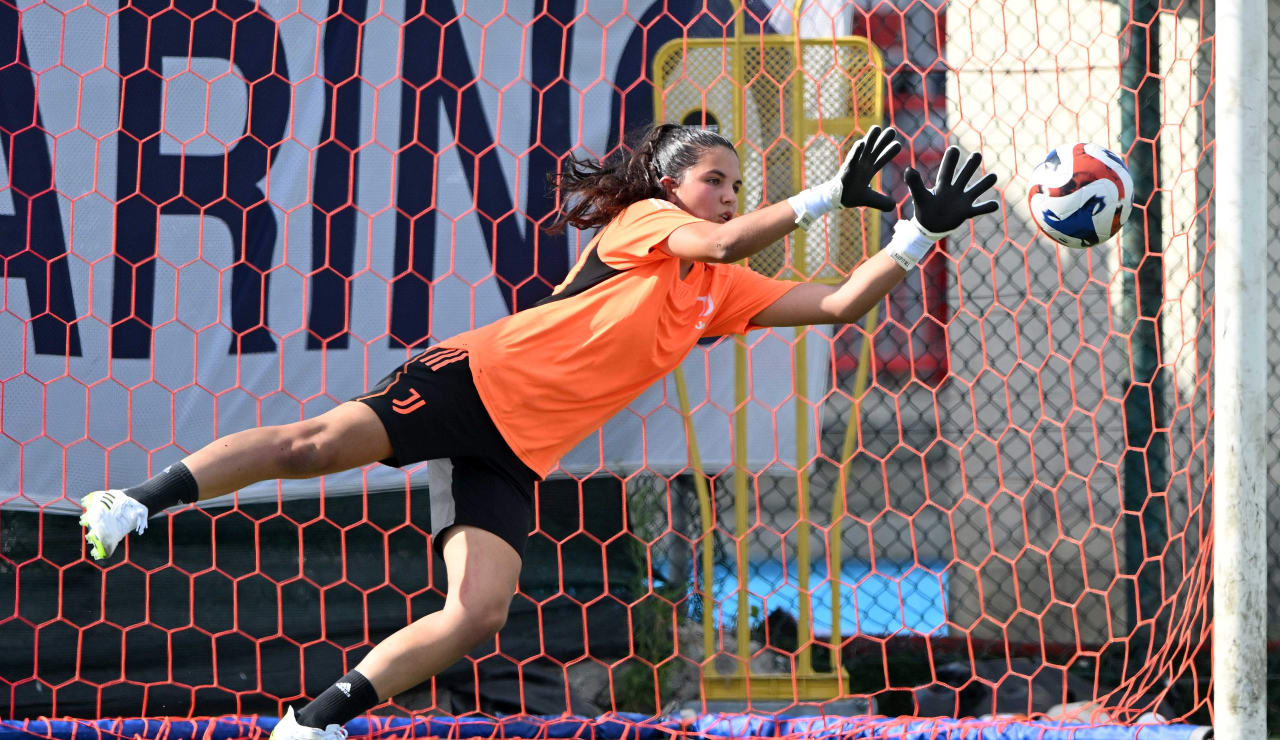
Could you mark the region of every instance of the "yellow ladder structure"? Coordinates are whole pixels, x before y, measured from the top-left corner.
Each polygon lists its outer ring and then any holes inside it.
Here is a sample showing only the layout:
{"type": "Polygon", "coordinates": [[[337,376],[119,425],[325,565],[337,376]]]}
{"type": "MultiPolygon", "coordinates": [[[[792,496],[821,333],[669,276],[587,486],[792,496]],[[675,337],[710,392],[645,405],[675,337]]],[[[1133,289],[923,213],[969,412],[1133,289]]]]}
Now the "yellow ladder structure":
{"type": "MultiPolygon", "coordinates": [[[[835,175],[843,152],[867,128],[882,121],[884,104],[883,60],[865,37],[803,39],[794,34],[745,37],[741,7],[737,8],[734,39],[676,39],[664,45],[655,56],[653,67],[655,120],[715,126],[736,145],[742,160],[745,200],[756,205],[774,202],[835,175]]],[[[685,377],[680,367],[674,372],[678,398],[685,423],[700,512],[704,657],[702,688],[704,701],[788,702],[803,703],[831,701],[845,695],[845,681],[838,648],[842,641],[840,609],[841,523],[845,513],[846,468],[858,441],[860,406],[871,358],[870,330],[865,334],[852,393],[853,402],[841,452],[839,489],[833,499],[827,561],[831,589],[832,671],[816,672],[812,662],[813,626],[810,592],[810,538],[808,452],[812,421],[807,409],[806,327],[797,328],[794,350],[796,417],[798,617],[798,653],[795,674],[763,675],[750,672],[749,594],[747,589],[750,474],[748,463],[746,343],[738,336],[735,349],[734,492],[738,618],[735,669],[731,675],[717,674],[712,657],[716,654],[713,585],[715,524],[708,481],[702,468],[685,377]]],[[[852,209],[833,214],[752,257],[747,264],[758,272],[782,279],[840,281],[879,244],[879,216],[852,209]]],[[[875,327],[877,308],[867,315],[867,328],[875,327]]],[[[793,16],[798,23],[800,1],[793,16]]]]}

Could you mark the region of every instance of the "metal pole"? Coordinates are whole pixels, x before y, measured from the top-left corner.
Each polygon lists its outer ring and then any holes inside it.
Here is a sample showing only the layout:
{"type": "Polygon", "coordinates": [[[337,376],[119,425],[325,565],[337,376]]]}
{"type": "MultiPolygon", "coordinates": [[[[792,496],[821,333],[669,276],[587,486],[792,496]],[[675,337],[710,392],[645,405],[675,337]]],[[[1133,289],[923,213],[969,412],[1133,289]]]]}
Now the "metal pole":
{"type": "Polygon", "coordinates": [[[1132,375],[1123,402],[1126,446],[1123,463],[1125,571],[1134,578],[1135,595],[1128,603],[1129,670],[1142,671],[1158,639],[1161,626],[1155,623],[1163,596],[1162,555],[1168,540],[1163,501],[1155,497],[1167,494],[1170,474],[1167,396],[1168,372],[1161,363],[1161,315],[1164,285],[1162,221],[1162,194],[1158,187],[1161,97],[1158,0],[1131,0],[1121,3],[1122,36],[1121,81],[1121,145],[1133,178],[1135,214],[1121,236],[1124,298],[1122,327],[1131,331],[1128,343],[1132,375]]]}
{"type": "Polygon", "coordinates": [[[1215,88],[1216,176],[1214,340],[1213,640],[1214,732],[1219,740],[1266,737],[1265,628],[1265,435],[1267,337],[1266,250],[1267,178],[1265,148],[1267,133],[1268,8],[1265,0],[1218,0],[1215,11],[1215,88]]]}

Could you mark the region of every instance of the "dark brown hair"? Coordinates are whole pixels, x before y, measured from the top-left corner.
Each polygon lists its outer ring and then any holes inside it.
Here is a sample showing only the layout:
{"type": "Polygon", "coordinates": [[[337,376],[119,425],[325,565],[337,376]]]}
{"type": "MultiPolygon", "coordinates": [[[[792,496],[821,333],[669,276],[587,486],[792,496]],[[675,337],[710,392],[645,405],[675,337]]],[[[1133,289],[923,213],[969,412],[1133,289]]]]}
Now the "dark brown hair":
{"type": "Polygon", "coordinates": [[[687,169],[695,165],[706,151],[715,147],[724,147],[736,152],[728,138],[705,128],[675,124],[660,124],[647,129],[634,145],[600,161],[567,156],[562,169],[550,178],[558,200],[558,215],[546,229],[553,233],[562,232],[567,224],[582,229],[597,227],[607,223],[628,206],[646,198],[666,196],[660,181],[665,175],[679,180],[687,169]]]}

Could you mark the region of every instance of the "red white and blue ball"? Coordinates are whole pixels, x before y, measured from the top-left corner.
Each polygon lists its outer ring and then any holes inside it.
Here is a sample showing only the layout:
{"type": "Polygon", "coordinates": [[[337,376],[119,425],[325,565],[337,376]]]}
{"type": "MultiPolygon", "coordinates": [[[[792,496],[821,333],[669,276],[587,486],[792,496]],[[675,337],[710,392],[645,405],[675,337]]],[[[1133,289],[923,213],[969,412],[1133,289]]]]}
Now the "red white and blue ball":
{"type": "Polygon", "coordinates": [[[1133,180],[1123,159],[1105,148],[1089,143],[1078,143],[1055,148],[1033,171],[1030,178],[1029,203],[1033,217],[1042,232],[1059,243],[1072,248],[1088,248],[1108,240],[1118,232],[1130,215],[1133,197],[1133,180]]]}

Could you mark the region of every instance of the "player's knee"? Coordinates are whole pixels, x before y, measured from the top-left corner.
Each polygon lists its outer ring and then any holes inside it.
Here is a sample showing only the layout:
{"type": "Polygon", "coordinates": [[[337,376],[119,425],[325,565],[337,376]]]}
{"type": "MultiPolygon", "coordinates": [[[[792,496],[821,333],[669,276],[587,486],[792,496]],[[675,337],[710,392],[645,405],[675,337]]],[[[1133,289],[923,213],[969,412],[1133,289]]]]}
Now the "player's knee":
{"type": "Polygon", "coordinates": [[[497,635],[506,623],[509,611],[509,602],[504,602],[501,605],[486,609],[480,617],[480,627],[484,632],[486,639],[497,635]]]}
{"type": "Polygon", "coordinates": [[[465,634],[465,639],[472,644],[479,644],[497,635],[507,621],[510,600],[487,600],[482,602],[478,601],[465,604],[459,603],[454,606],[454,620],[465,634]]]}
{"type": "Polygon", "coordinates": [[[474,606],[467,611],[468,622],[473,625],[474,637],[478,643],[490,639],[499,633],[506,622],[509,608],[509,601],[500,604],[494,603],[478,606],[474,606]]]}
{"type": "Polygon", "coordinates": [[[305,478],[328,472],[333,466],[337,453],[331,444],[326,443],[322,428],[313,422],[305,421],[280,427],[276,446],[277,454],[277,462],[283,477],[294,478],[305,478]]]}

